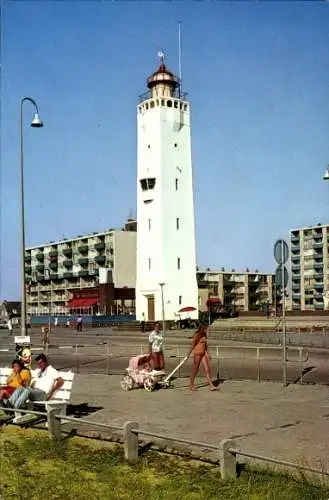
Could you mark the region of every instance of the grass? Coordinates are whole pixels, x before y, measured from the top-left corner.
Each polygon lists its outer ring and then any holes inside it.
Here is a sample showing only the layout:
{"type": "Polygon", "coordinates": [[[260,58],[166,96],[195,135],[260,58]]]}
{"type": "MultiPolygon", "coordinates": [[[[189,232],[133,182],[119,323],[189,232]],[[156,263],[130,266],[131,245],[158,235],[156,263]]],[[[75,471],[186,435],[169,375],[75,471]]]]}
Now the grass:
{"type": "Polygon", "coordinates": [[[244,471],[236,481],[225,482],[221,480],[217,466],[203,464],[194,460],[181,459],[150,451],[135,465],[128,465],[123,459],[122,446],[113,444],[75,437],[57,443],[50,440],[44,431],[33,429],[24,429],[8,426],[0,434],[0,498],[4,500],[14,499],[25,500],[113,500],[212,500],[237,500],[241,499],[256,500],[329,500],[329,490],[322,486],[313,486],[304,481],[297,481],[291,478],[268,472],[244,471]]]}

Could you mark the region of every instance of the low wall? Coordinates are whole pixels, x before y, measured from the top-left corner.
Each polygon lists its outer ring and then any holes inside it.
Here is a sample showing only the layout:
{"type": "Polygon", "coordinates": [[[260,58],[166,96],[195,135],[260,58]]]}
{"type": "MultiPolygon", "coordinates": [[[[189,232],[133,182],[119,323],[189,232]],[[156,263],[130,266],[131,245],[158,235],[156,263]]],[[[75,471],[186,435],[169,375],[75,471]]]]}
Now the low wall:
{"type": "MultiPolygon", "coordinates": [[[[119,325],[123,323],[132,323],[136,321],[136,317],[132,315],[124,316],[125,315],[109,316],[105,316],[87,315],[82,317],[82,321],[84,326],[94,327],[111,326],[119,325]]],[[[31,318],[31,324],[41,326],[47,326],[50,320],[51,325],[54,325],[55,316],[58,319],[58,326],[66,326],[67,320],[70,320],[70,326],[75,325],[78,315],[70,315],[72,316],[62,315],[54,316],[44,315],[39,316],[33,315],[31,318]]]]}

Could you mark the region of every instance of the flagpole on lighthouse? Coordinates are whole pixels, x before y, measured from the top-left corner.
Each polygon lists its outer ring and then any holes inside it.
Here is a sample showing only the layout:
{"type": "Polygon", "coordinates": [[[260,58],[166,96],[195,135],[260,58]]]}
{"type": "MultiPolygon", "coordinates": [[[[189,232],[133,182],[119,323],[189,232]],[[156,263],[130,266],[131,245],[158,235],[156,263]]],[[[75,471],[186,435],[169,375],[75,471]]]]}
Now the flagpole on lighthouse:
{"type": "Polygon", "coordinates": [[[181,98],[182,92],[182,75],[181,56],[181,21],[179,21],[178,24],[178,46],[179,72],[179,98],[181,98]]]}

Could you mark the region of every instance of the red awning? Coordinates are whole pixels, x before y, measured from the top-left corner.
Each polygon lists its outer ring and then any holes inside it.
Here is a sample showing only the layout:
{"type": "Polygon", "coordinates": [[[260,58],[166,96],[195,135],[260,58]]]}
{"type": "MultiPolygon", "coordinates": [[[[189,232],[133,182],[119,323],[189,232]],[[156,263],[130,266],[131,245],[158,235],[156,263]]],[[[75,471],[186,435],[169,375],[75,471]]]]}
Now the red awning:
{"type": "Polygon", "coordinates": [[[98,298],[75,298],[77,299],[72,299],[68,301],[67,306],[71,308],[86,308],[91,307],[97,305],[99,301],[98,298]]]}
{"type": "Polygon", "coordinates": [[[221,299],[218,297],[210,297],[207,299],[207,303],[221,303],[221,299]]]}

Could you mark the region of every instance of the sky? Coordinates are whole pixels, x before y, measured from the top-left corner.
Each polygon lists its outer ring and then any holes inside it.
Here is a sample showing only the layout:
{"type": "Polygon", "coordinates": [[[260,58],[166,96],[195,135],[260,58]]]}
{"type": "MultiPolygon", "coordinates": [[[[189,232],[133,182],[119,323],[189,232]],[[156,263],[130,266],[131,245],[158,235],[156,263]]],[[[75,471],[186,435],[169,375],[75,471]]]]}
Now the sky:
{"type": "Polygon", "coordinates": [[[146,79],[158,66],[157,51],[164,49],[168,68],[178,73],[177,25],[182,22],[182,80],[192,106],[192,150],[196,217],[197,263],[200,268],[243,270],[247,267],[267,272],[274,272],[273,245],[277,238],[289,238],[289,229],[320,223],[329,223],[329,184],[321,180],[329,158],[329,2],[163,2],[87,1],[23,2],[2,0],[1,25],[2,46],[1,61],[1,299],[19,299],[19,107],[22,96],[32,96],[38,103],[45,128],[33,129],[28,126],[34,110],[27,102],[24,109],[26,233],[27,246],[121,226],[130,213],[136,214],[136,107],[139,95],[146,91],[146,79]]]}

